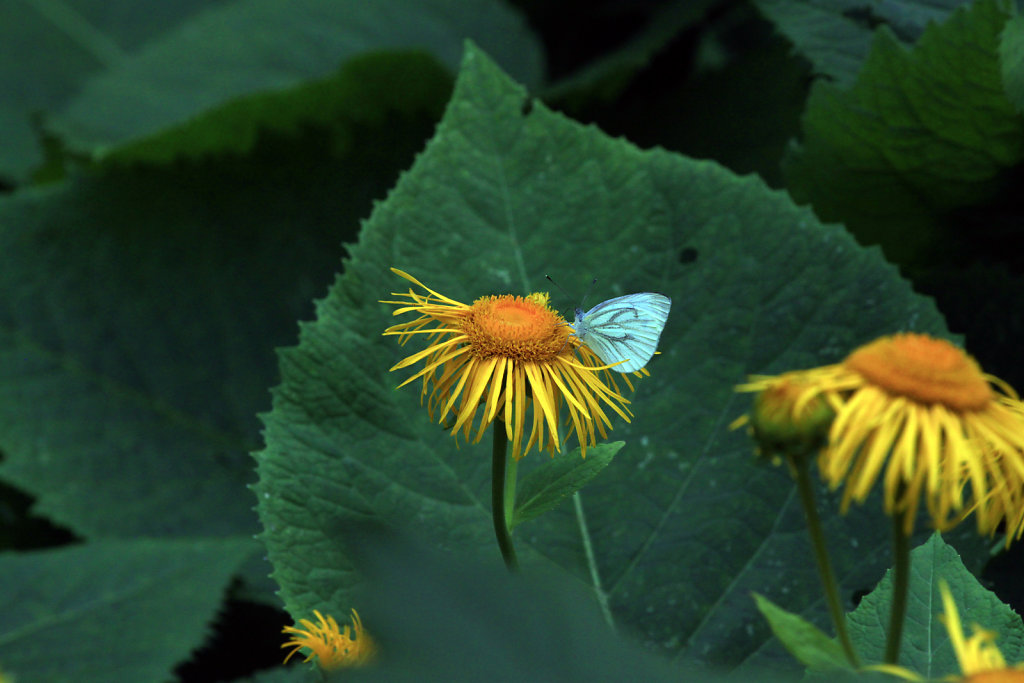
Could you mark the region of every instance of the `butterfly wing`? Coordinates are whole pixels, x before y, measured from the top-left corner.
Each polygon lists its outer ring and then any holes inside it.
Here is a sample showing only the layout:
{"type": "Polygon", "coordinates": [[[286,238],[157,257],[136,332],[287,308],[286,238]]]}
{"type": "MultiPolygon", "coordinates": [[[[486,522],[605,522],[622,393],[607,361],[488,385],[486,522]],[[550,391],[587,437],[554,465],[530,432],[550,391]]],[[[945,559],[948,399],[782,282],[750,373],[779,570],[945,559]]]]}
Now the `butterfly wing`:
{"type": "Polygon", "coordinates": [[[646,292],[627,295],[610,299],[599,304],[585,313],[577,312],[576,322],[573,326],[577,336],[607,364],[622,362],[613,369],[620,372],[634,372],[643,368],[655,353],[670,310],[671,300],[660,294],[646,292]]]}

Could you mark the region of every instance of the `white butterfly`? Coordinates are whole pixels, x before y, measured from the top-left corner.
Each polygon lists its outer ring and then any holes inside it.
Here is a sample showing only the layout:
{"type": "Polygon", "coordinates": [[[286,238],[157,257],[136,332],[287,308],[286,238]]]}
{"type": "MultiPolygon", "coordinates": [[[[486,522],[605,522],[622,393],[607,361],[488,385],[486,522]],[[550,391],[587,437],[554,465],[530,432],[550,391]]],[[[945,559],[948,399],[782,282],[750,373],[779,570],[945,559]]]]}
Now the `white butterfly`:
{"type": "Polygon", "coordinates": [[[622,373],[634,372],[643,368],[654,355],[671,306],[671,299],[661,294],[645,292],[626,295],[606,300],[584,313],[579,307],[575,311],[575,322],[570,324],[576,336],[593,351],[606,364],[621,363],[612,369],[622,373]]]}

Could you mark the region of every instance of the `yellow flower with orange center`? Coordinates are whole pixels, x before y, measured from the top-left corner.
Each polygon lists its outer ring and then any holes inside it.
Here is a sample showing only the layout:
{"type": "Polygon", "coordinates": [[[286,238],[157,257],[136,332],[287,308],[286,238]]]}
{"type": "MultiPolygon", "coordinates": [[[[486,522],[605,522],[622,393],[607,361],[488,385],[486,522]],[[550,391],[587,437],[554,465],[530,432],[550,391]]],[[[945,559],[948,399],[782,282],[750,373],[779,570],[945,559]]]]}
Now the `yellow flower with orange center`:
{"type": "Polygon", "coordinates": [[[304,661],[308,662],[315,657],[320,668],[327,671],[343,668],[365,665],[375,657],[376,645],[365,631],[357,612],[353,608],[352,613],[353,628],[346,624],[342,630],[332,616],[324,617],[319,611],[314,610],[318,624],[305,619],[300,620],[301,629],[293,626],[284,626],[283,633],[293,634],[291,639],[280,647],[285,648],[293,648],[284,659],[285,663],[304,647],[310,652],[304,661]]]}
{"type": "Polygon", "coordinates": [[[754,377],[739,390],[766,391],[784,382],[799,388],[795,400],[804,403],[821,396],[835,412],[826,443],[817,457],[820,472],[833,490],[844,484],[841,510],[845,513],[852,501],[863,502],[880,476],[883,481],[886,513],[903,516],[905,533],[910,534],[920,502],[923,498],[936,528],[945,531],[975,511],[980,532],[992,534],[1001,521],[1007,522],[1007,542],[1024,529],[1024,409],[1014,390],[999,379],[984,373],[972,358],[947,341],[920,334],[907,333],[883,337],[857,349],[839,364],[790,373],[777,377],[754,377]]]}
{"type": "MultiPolygon", "coordinates": [[[[570,432],[576,435],[585,456],[587,446],[596,444],[596,436],[606,437],[611,424],[606,407],[628,422],[632,414],[613,374],[593,352],[572,335],[564,318],[548,306],[548,294],[483,296],[468,306],[433,291],[408,274],[392,267],[391,271],[421,287],[425,292],[392,293],[401,300],[383,302],[400,306],[393,314],[418,313],[417,319],[387,328],[385,335],[398,335],[403,346],[414,334],[427,334],[428,347],[401,360],[391,370],[402,369],[423,361],[424,367],[402,383],[400,387],[422,377],[422,397],[427,397],[429,415],[444,424],[451,415],[453,435],[477,443],[493,420],[502,421],[516,460],[536,445],[552,453],[562,450],[559,417],[562,406],[567,407],[570,432]],[[475,419],[477,426],[475,437],[471,435],[475,419]],[[523,444],[529,426],[529,440],[523,444]]],[[[632,391],[632,385],[625,376],[619,375],[632,391]]]]}

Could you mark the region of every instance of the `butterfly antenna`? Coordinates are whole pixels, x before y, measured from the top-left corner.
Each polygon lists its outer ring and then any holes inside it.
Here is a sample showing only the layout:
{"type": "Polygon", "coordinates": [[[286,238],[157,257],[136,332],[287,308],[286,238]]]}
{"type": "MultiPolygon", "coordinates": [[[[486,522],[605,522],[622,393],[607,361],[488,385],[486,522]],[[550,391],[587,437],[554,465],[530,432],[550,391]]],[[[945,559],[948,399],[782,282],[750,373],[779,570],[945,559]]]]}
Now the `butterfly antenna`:
{"type": "MultiPolygon", "coordinates": [[[[546,273],[545,278],[553,284],[557,288],[561,291],[566,298],[572,300],[572,297],[556,282],[548,275],[546,273]]],[[[563,321],[562,325],[563,324],[571,327],[572,324],[567,321],[563,321]]],[[[568,338],[565,342],[568,343],[568,338]]],[[[561,353],[561,350],[558,352],[561,353]]],[[[563,347],[564,350],[564,344],[563,347]]]]}
{"type": "Polygon", "coordinates": [[[545,278],[550,282],[569,299],[572,300],[572,297],[556,282],[548,275],[546,273],[545,278]]]}
{"type": "Polygon", "coordinates": [[[597,281],[597,279],[595,276],[585,292],[582,300],[581,301],[581,307],[585,307],[585,303],[586,299],[589,295],[597,281]]]}

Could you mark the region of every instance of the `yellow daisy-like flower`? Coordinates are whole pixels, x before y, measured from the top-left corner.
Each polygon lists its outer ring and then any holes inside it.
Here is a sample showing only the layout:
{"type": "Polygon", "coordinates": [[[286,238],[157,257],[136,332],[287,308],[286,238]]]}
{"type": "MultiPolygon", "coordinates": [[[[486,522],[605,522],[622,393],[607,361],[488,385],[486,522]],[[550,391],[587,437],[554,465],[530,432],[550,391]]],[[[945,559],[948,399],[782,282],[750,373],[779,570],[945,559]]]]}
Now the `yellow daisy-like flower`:
{"type": "Polygon", "coordinates": [[[284,648],[293,648],[285,658],[284,663],[303,648],[309,650],[309,654],[304,661],[308,662],[315,657],[321,669],[328,671],[338,669],[365,665],[375,657],[376,646],[373,640],[365,631],[357,612],[353,608],[352,615],[353,628],[346,624],[342,630],[332,616],[324,617],[319,611],[314,610],[318,624],[302,618],[299,623],[303,628],[284,626],[283,633],[292,634],[291,639],[280,647],[284,648]]]}
{"type": "Polygon", "coordinates": [[[859,348],[838,364],[771,377],[754,377],[739,390],[764,391],[783,382],[802,388],[797,399],[805,404],[819,395],[835,410],[826,445],[817,456],[820,472],[833,490],[844,484],[841,511],[845,513],[852,501],[863,502],[881,475],[884,487],[885,511],[891,515],[903,515],[905,533],[910,534],[920,501],[924,500],[936,529],[948,529],[975,511],[980,532],[991,534],[1002,520],[1007,522],[1007,542],[1024,529],[1024,408],[1013,389],[997,378],[982,372],[975,360],[947,341],[911,333],[883,337],[859,348]],[[971,494],[963,498],[969,483],[971,494]]]}
{"type": "MultiPolygon", "coordinates": [[[[957,608],[947,584],[942,580],[939,585],[944,611],[942,618],[948,632],[962,676],[949,676],[941,680],[962,683],[1024,683],[1024,662],[1009,667],[995,642],[999,635],[976,624],[972,626],[974,633],[969,638],[965,637],[957,608]]],[[[924,681],[921,676],[903,667],[890,665],[877,665],[867,668],[892,674],[911,681],[924,681]]]]}
{"type": "MultiPolygon", "coordinates": [[[[481,439],[488,425],[496,419],[503,423],[516,460],[535,445],[552,453],[562,450],[558,416],[564,403],[568,410],[570,433],[575,433],[585,456],[587,446],[596,444],[596,434],[605,439],[611,426],[605,406],[628,422],[632,414],[611,370],[570,332],[566,320],[548,305],[548,294],[484,296],[468,306],[431,290],[407,273],[391,268],[393,272],[425,290],[426,295],[412,291],[391,294],[401,300],[383,302],[400,306],[393,314],[418,313],[417,319],[390,327],[383,334],[399,336],[402,344],[418,333],[427,335],[429,346],[397,363],[392,371],[424,361],[426,366],[398,386],[423,378],[421,397],[427,397],[430,416],[443,424],[450,414],[453,420],[452,434],[470,440],[473,422],[480,413],[473,444],[481,439]],[[529,426],[529,440],[522,443],[529,426]]],[[[633,386],[625,376],[619,374],[631,391],[633,386]]]]}

